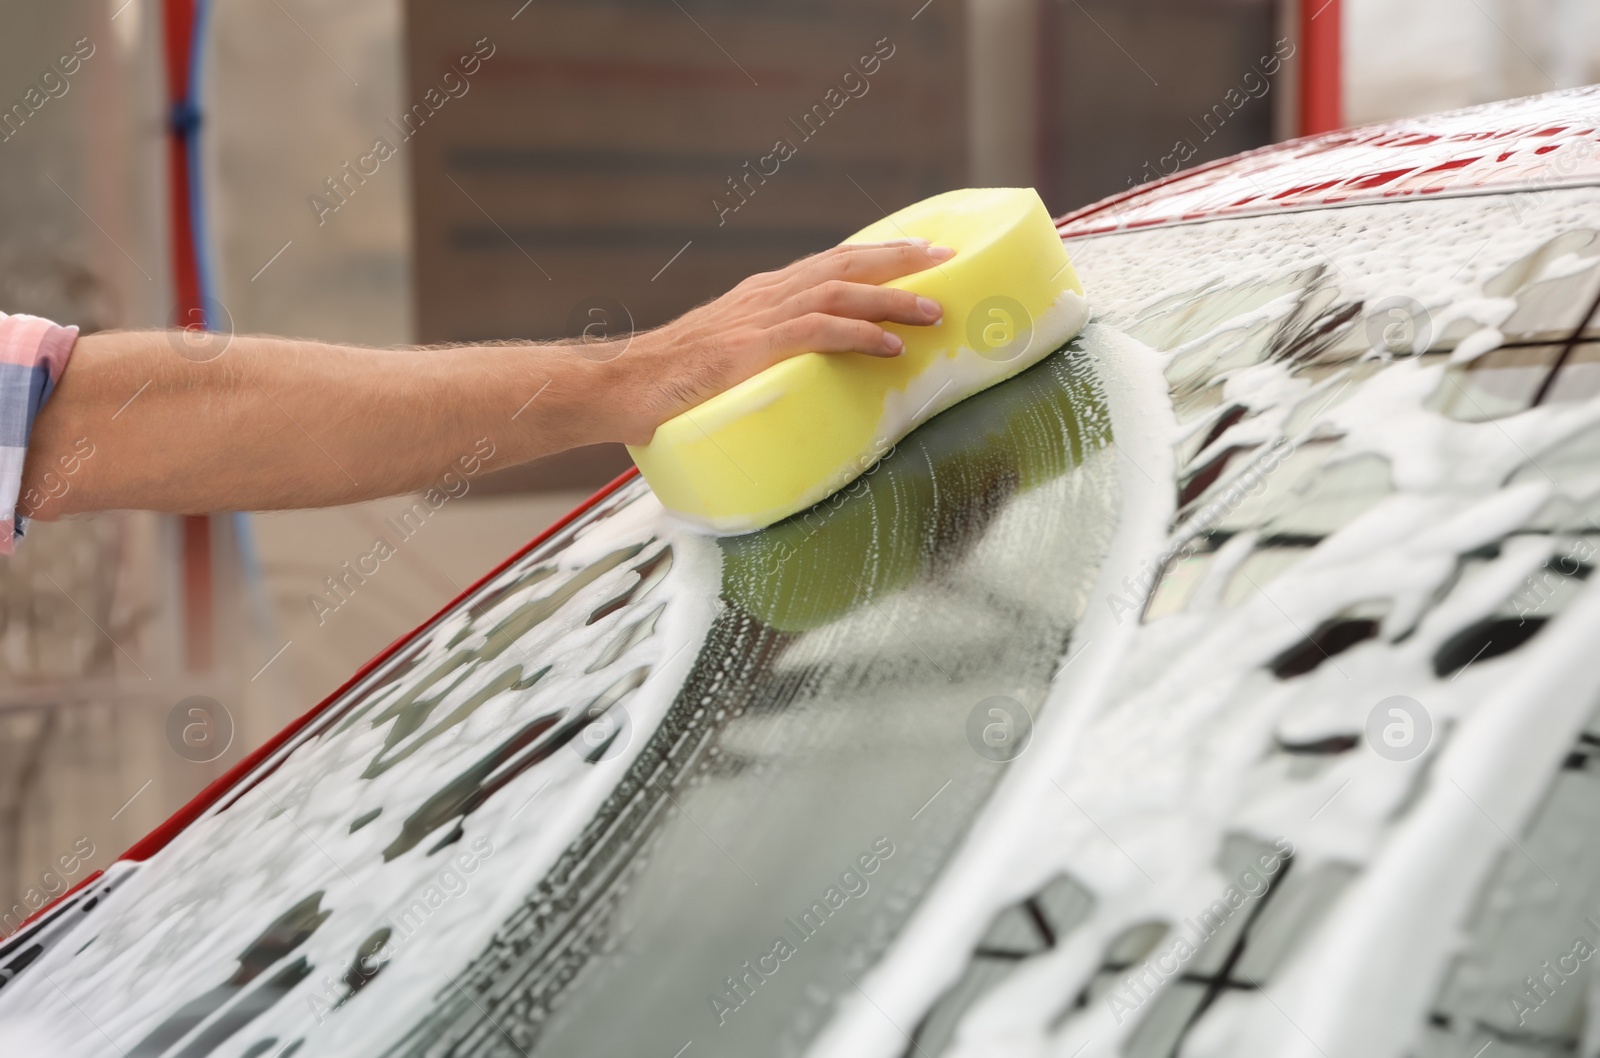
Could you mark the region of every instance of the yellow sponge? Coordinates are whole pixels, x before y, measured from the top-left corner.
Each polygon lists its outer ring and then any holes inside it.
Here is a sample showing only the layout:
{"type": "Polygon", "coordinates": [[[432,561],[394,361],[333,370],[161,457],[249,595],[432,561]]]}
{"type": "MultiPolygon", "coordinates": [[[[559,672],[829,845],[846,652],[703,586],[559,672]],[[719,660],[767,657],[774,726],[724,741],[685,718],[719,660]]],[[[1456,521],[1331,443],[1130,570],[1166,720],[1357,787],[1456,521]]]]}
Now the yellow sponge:
{"type": "Polygon", "coordinates": [[[906,343],[904,354],[891,360],[858,354],[802,354],[780,363],[660,425],[649,444],[629,447],[632,457],[663,506],[690,523],[724,534],[760,529],[815,504],[853,481],[917,426],[956,403],[1029,367],[1075,335],[1089,315],[1082,289],[1046,209],[1034,190],[1025,189],[958,189],[902,209],[845,240],[856,243],[920,237],[958,251],[951,260],[886,284],[932,298],[944,306],[943,320],[932,328],[885,324],[906,343]]]}

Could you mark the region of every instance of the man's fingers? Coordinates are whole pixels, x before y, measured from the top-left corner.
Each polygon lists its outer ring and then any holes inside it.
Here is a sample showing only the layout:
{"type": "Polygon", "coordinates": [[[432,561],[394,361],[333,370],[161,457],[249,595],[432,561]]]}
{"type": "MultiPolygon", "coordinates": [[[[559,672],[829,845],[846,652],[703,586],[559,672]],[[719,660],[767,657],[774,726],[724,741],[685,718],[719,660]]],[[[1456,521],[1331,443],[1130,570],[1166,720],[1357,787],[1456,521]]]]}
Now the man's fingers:
{"type": "Polygon", "coordinates": [[[872,242],[844,243],[832,248],[828,253],[836,254],[857,249],[866,249],[882,247],[905,246],[909,245],[925,247],[931,245],[931,241],[924,238],[906,237],[872,242]]]}
{"type": "Polygon", "coordinates": [[[943,247],[906,244],[869,247],[843,246],[834,251],[803,260],[787,270],[783,286],[792,292],[835,279],[875,285],[938,265],[954,256],[955,250],[943,247]]]}
{"type": "Polygon", "coordinates": [[[937,302],[904,290],[837,280],[831,280],[805,290],[791,298],[785,306],[799,316],[818,312],[840,317],[873,322],[886,321],[912,325],[931,325],[941,318],[942,310],[937,302]]]}
{"type": "Polygon", "coordinates": [[[898,356],[903,350],[903,341],[872,322],[842,318],[818,312],[804,315],[779,326],[775,331],[775,352],[782,358],[805,352],[839,353],[854,352],[886,357],[898,356]]]}

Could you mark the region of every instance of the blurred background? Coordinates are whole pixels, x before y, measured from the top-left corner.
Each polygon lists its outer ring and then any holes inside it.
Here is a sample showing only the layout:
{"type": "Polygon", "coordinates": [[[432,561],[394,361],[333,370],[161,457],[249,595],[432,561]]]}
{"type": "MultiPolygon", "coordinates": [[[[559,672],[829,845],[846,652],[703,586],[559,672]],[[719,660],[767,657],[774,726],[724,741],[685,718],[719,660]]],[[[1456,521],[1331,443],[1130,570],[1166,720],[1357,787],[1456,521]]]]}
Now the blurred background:
{"type": "MultiPolygon", "coordinates": [[[[622,332],[656,325],[756,272],[828,246],[881,215],[941,190],[967,185],[1034,185],[1057,215],[1179,169],[1297,135],[1600,81],[1600,6],[1589,0],[500,0],[0,0],[0,311],[35,313],[88,330],[192,325],[383,345],[622,332]]],[[[35,525],[15,556],[0,558],[0,935],[12,933],[31,910],[100,867],[628,463],[623,452],[601,447],[483,478],[403,533],[395,532],[414,497],[321,511],[178,518],[131,512],[35,525]],[[372,576],[348,575],[381,537],[397,550],[372,576]]]]}

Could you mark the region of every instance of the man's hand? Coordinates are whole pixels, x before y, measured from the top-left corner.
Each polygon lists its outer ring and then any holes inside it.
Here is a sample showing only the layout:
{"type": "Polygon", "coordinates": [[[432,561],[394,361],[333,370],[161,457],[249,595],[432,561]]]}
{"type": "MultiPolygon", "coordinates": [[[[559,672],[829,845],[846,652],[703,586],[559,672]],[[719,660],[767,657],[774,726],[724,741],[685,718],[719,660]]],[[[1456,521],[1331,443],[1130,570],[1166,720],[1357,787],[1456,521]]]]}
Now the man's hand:
{"type": "Polygon", "coordinates": [[[45,497],[22,513],[46,520],[77,512],[125,508],[191,513],[336,505],[424,489],[458,466],[472,466],[474,473],[519,464],[573,447],[605,441],[647,442],[660,423],[790,356],[809,351],[846,355],[896,356],[902,343],[877,324],[931,325],[942,317],[939,304],[877,284],[947,261],[954,253],[907,239],[897,243],[840,247],[757,276],[673,322],[635,337],[613,357],[598,356],[588,342],[504,343],[429,349],[383,350],[263,337],[235,336],[214,359],[196,361],[177,332],[105,332],[81,337],[53,395],[35,421],[24,470],[21,495],[45,497]],[[50,488],[48,477],[72,461],[69,489],[50,488]]]}
{"type": "Polygon", "coordinates": [[[931,326],[941,320],[942,308],[936,301],[878,284],[949,261],[955,251],[910,239],[878,244],[845,245],[799,260],[777,271],[752,275],[726,294],[658,329],[635,336],[617,365],[625,371],[626,413],[619,419],[623,442],[645,444],[659,424],[785,359],[804,352],[836,353],[894,357],[904,351],[900,338],[878,326],[878,322],[931,326]]]}

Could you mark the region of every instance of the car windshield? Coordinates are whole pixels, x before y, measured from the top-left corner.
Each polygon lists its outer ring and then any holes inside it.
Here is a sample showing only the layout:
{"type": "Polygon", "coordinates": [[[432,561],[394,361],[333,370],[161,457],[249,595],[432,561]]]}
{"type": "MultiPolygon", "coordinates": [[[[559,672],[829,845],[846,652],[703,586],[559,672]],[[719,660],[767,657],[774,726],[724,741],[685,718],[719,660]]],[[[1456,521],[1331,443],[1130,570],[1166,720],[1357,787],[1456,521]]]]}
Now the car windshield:
{"type": "Polygon", "coordinates": [[[673,526],[638,480],[455,606],[324,712],[276,763],[115,886],[118,912],[53,978],[70,993],[93,990],[93,1021],[130,1055],[260,1054],[304,1039],[315,1053],[466,1054],[631,1054],[670,1038],[700,1054],[797,1054],[896,934],[1012,758],[1024,751],[1118,518],[1109,417],[1093,355],[1080,341],[920,428],[841,495],[761,533],[715,540],[673,526]]]}

